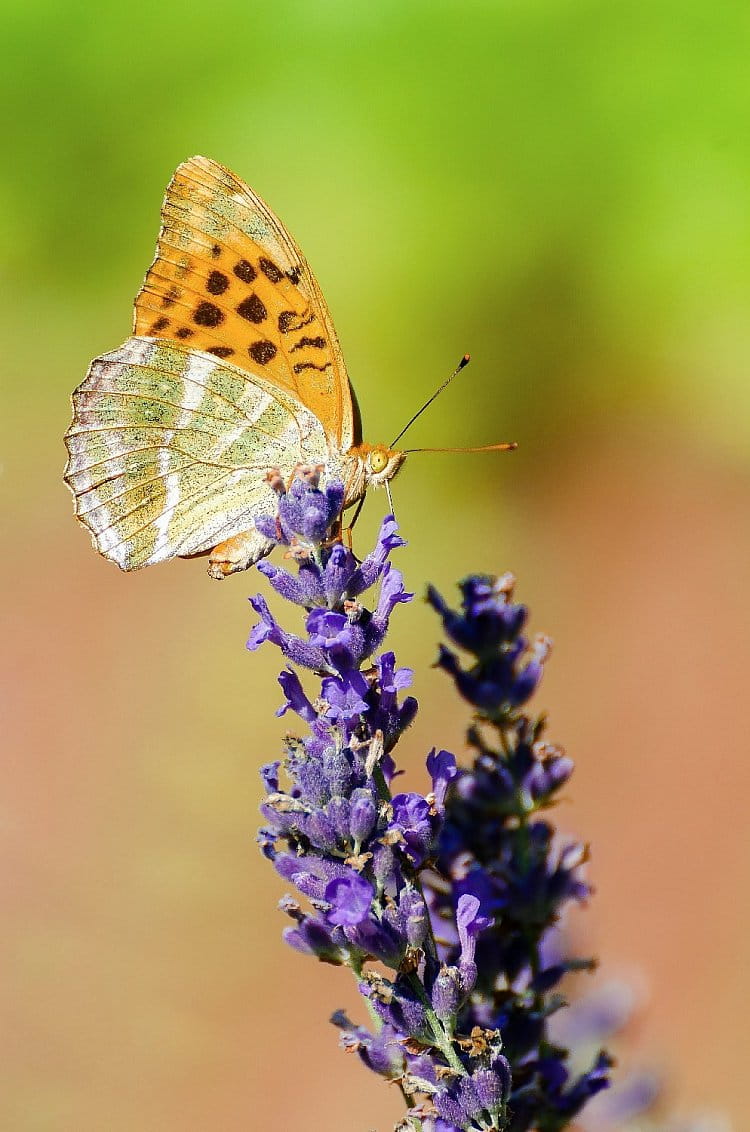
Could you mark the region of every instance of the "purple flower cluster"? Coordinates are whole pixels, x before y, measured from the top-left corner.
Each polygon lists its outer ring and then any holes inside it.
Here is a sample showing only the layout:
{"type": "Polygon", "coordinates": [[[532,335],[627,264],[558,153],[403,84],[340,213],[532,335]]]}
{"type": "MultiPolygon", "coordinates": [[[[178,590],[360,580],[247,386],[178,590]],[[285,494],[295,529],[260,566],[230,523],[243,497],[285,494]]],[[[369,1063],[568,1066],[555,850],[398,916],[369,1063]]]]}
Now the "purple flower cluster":
{"type": "Polygon", "coordinates": [[[583,1074],[571,1073],[565,1049],[551,1042],[547,1020],[562,1003],[556,989],[566,971],[590,964],[576,960],[545,961],[543,939],[567,902],[584,900],[588,890],[581,874],[585,847],[561,841],[540,814],[551,804],[573,769],[568,758],[542,741],[542,722],[529,719],[521,710],[540,680],[549,643],[528,644],[522,634],[527,611],[512,602],[513,579],[469,578],[463,585],[463,611],[452,612],[433,589],[428,598],[441,615],[450,641],[473,658],[464,668],[453,650],[442,648],[439,662],[478,711],[468,738],[477,755],[472,769],[459,771],[451,753],[433,750],[426,759],[430,790],[394,792],[394,747],[416,714],[417,702],[405,693],[413,674],[382,648],[392,610],[411,599],[389,555],[403,544],[392,516],[384,518],[375,549],[361,562],[331,533],[339,530],[343,491],[337,483],[320,490],[318,469],[302,469],[287,493],[279,479],[279,517],[263,523],[263,532],[286,547],[297,568],[294,574],[265,561],[258,564],[277,594],[305,609],[305,636],[284,631],[261,596],[250,599],[260,619],[249,636],[248,649],[270,640],[291,663],[278,678],[285,699],[277,714],[293,711],[308,725],[305,738],[287,738],[285,758],[264,767],[262,850],[299,895],[284,897],[281,907],[293,922],[284,935],[290,946],[326,962],[351,967],[371,1018],[369,1029],[335,1013],[343,1046],[356,1051],[367,1067],[399,1085],[409,1111],[399,1128],[423,1132],[558,1130],[570,1123],[590,1096],[606,1086],[609,1060],[601,1053],[583,1074]],[[315,694],[306,691],[296,668],[312,670],[320,681],[315,694]],[[378,587],[369,609],[361,598],[378,587]]]}
{"type": "Polygon", "coordinates": [[[452,611],[433,588],[427,598],[441,617],[449,641],[468,655],[463,666],[454,652],[443,646],[438,663],[451,675],[460,693],[477,709],[467,740],[475,755],[472,767],[459,773],[450,792],[432,874],[425,878],[424,888],[444,962],[454,963],[459,941],[450,934],[458,900],[470,893],[491,922],[478,941],[476,957],[477,975],[474,993],[458,1016],[463,1030],[479,1026],[500,1031],[512,1074],[506,1129],[516,1132],[564,1128],[594,1094],[607,1086],[610,1061],[606,1053],[596,1051],[589,1069],[575,1076],[570,1070],[568,1050],[550,1040],[549,1019],[562,1004],[558,986],[566,972],[592,966],[590,961],[548,955],[544,943],[567,904],[584,901],[589,891],[581,871],[588,852],[583,844],[562,840],[542,814],[554,804],[574,766],[559,748],[543,741],[544,719],[533,719],[521,710],[539,683],[551,644],[543,637],[531,645],[523,635],[528,610],[513,601],[514,579],[509,575],[498,579],[476,575],[462,582],[462,610],[452,611]]]}
{"type": "Polygon", "coordinates": [[[469,669],[462,668],[454,651],[441,644],[438,665],[452,675],[460,693],[486,717],[495,720],[526,703],[537,687],[551,644],[546,637],[538,637],[530,653],[526,640],[521,634],[527,619],[526,607],[510,602],[514,584],[513,576],[508,574],[499,579],[473,575],[460,584],[463,598],[461,612],[450,609],[432,586],[428,590],[428,600],[441,616],[446,633],[453,644],[473,655],[475,662],[469,669]]]}
{"type": "MultiPolygon", "coordinates": [[[[326,687],[342,711],[358,714],[356,689],[363,690],[363,678],[358,675],[361,665],[383,642],[390,615],[397,604],[411,600],[413,595],[405,592],[402,575],[387,560],[392,550],[403,545],[394,518],[385,518],[375,550],[360,565],[340,541],[326,546],[327,533],[338,522],[344,494],[342,485],[335,482],[322,491],[318,488],[319,469],[305,469],[308,475],[295,478],[288,494],[280,481],[275,481],[279,495],[278,520],[260,519],[256,521],[261,532],[291,547],[288,555],[299,562],[296,576],[264,559],[258,565],[280,597],[306,608],[307,640],[284,631],[274,619],[265,600],[259,595],[250,600],[261,620],[249,636],[248,649],[254,649],[267,639],[276,644],[293,664],[331,674],[336,682],[326,687]],[[380,581],[380,595],[374,612],[366,611],[357,598],[380,581]]],[[[299,711],[300,699],[289,699],[287,706],[299,711]]],[[[285,692],[295,686],[287,678],[285,692]]],[[[310,723],[309,714],[300,713],[310,723]]]]}

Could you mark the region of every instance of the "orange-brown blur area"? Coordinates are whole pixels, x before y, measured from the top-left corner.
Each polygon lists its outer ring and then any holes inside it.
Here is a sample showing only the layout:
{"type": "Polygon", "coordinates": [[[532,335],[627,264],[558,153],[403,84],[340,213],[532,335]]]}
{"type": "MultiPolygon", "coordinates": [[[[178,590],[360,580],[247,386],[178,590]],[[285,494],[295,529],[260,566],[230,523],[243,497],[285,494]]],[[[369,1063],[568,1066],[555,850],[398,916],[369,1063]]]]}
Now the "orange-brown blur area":
{"type": "MultiPolygon", "coordinates": [[[[412,430],[413,446],[520,442],[513,455],[413,455],[393,487],[407,547],[397,561],[418,596],[430,580],[449,596],[466,573],[514,571],[534,629],[549,632],[556,646],[536,702],[578,766],[556,819],[591,844],[594,897],[575,929],[608,974],[633,973],[649,990],[622,1063],[657,1064],[669,1078],[669,1110],[723,1112],[738,1131],[750,1123],[746,1073],[750,974],[748,703],[750,506],[750,151],[749,6],[696,0],[370,4],[220,1],[203,6],[9,3],[4,7],[2,223],[4,348],[2,422],[4,732],[0,824],[2,907],[0,1128],[15,1132],[240,1132],[273,1128],[325,1132],[388,1132],[402,1112],[400,1095],[339,1050],[329,1014],[344,1005],[362,1022],[348,972],[317,964],[282,945],[281,883],[253,844],[261,789],[257,768],[280,754],[278,654],[243,648],[253,616],[246,597],[267,585],[255,572],[211,583],[202,562],[172,562],[128,576],[93,553],[62,480],[69,397],[92,357],[118,345],[130,331],[132,301],[152,256],[163,189],[178,162],[200,152],[231,166],[269,201],[304,247],[330,304],[362,406],[366,440],[388,442],[468,349],[473,363],[412,430]]],[[[424,783],[423,758],[434,743],[464,756],[468,710],[432,665],[439,633],[435,615],[419,600],[397,611],[390,643],[415,672],[422,713],[398,750],[412,783],[424,783]]],[[[366,551],[386,506],[380,493],[368,501],[355,549],[366,551]]]]}

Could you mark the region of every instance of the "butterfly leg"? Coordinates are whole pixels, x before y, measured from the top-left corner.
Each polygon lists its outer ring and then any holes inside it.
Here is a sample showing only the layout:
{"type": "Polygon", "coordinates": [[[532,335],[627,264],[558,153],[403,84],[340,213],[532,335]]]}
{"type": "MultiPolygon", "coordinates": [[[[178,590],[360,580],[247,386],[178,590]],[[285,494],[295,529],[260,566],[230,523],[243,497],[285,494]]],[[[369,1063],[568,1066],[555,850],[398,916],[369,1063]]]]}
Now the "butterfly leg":
{"type": "MultiPolygon", "coordinates": [[[[326,548],[330,548],[337,544],[344,544],[348,550],[353,553],[352,524],[344,527],[341,515],[339,518],[331,528],[329,532],[329,536],[323,544],[326,548]]],[[[358,564],[360,560],[354,555],[358,564]]]]}
{"type": "Polygon", "coordinates": [[[219,581],[233,573],[247,569],[271,551],[276,544],[256,530],[249,530],[240,533],[218,544],[210,553],[208,571],[210,577],[219,581]]]}
{"type": "Polygon", "coordinates": [[[353,517],[347,526],[341,525],[340,536],[347,546],[349,550],[353,551],[353,530],[361,512],[365,501],[365,496],[363,495],[358,502],[353,517]]]}

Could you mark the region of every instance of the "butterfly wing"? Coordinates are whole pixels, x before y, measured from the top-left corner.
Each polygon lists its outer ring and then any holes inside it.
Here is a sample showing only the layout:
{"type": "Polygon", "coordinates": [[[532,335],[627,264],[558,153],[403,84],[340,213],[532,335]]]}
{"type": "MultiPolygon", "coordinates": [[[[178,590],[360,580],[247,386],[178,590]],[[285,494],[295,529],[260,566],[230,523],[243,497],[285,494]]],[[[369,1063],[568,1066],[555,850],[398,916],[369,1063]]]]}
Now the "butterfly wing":
{"type": "Polygon", "coordinates": [[[162,209],[162,225],[154,261],[136,301],[134,334],[162,337],[214,355],[254,374],[261,370],[267,382],[289,392],[313,412],[338,451],[344,452],[360,441],[358,416],[337,336],[320,289],[302,253],[276,216],[244,182],[218,163],[198,155],[179,165],[169,185],[162,209]]]}
{"type": "MultiPolygon", "coordinates": [[[[331,474],[341,474],[323,429],[314,413],[263,375],[253,375],[213,355],[159,339],[132,337],[120,348],[95,360],[74,396],[74,420],[65,437],[69,458],[64,477],[76,496],[76,516],[89,529],[98,550],[127,571],[177,556],[200,553],[243,531],[254,530],[255,516],[276,513],[277,497],[264,478],[268,468],[278,466],[287,477],[298,461],[327,463],[331,474]]],[[[267,551],[266,540],[258,534],[257,558],[267,551]]]]}

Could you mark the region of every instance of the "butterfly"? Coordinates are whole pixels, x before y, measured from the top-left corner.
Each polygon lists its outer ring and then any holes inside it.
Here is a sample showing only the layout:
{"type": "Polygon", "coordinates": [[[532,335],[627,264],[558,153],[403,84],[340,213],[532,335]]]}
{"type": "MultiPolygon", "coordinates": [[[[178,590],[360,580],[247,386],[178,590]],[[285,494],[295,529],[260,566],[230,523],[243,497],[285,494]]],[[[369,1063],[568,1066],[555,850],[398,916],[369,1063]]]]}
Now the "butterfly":
{"type": "Polygon", "coordinates": [[[345,484],[344,509],[362,500],[369,485],[386,485],[402,465],[406,453],[387,446],[363,444],[359,411],[332,320],[316,279],[293,238],[267,205],[234,173],[214,161],[198,155],[179,165],[166,191],[155,259],[135,300],[134,333],[121,347],[95,359],[73,395],[73,421],[65,436],[68,458],[64,478],[74,494],[77,519],[88,529],[97,550],[127,572],[173,558],[209,554],[209,576],[219,579],[250,566],[272,549],[273,543],[256,529],[255,518],[276,513],[277,495],[268,481],[271,468],[289,480],[298,464],[324,465],[324,478],[345,484]]]}

